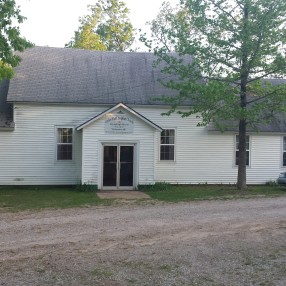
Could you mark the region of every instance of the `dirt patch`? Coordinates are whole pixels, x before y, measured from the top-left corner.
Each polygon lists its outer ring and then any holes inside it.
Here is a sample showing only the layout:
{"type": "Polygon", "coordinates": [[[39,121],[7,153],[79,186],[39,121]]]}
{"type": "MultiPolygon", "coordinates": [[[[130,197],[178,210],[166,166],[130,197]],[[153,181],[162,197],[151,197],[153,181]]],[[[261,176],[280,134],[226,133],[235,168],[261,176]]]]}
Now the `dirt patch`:
{"type": "Polygon", "coordinates": [[[99,191],[98,190],[97,195],[100,199],[116,199],[131,200],[146,199],[150,199],[150,197],[148,194],[138,191],[99,191]]]}
{"type": "Polygon", "coordinates": [[[209,201],[174,204],[144,205],[130,204],[126,205],[37,212],[33,213],[25,212],[13,214],[9,213],[1,214],[0,235],[0,285],[123,285],[272,285],[286,285],[285,267],[286,261],[286,198],[271,198],[230,201],[209,201]]]}

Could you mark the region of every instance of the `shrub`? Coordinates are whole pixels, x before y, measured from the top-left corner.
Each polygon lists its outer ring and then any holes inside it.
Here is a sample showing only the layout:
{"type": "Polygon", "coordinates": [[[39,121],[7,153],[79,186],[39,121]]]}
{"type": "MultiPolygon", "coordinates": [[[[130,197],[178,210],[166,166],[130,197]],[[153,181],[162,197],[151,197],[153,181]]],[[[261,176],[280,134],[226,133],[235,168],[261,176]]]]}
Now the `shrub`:
{"type": "Polygon", "coordinates": [[[80,183],[76,186],[76,190],[80,192],[86,192],[97,191],[98,189],[97,185],[93,184],[83,183],[85,184],[80,183]]]}
{"type": "Polygon", "coordinates": [[[277,182],[272,180],[270,180],[266,182],[265,185],[270,186],[276,186],[277,184],[277,182]]]}
{"type": "Polygon", "coordinates": [[[170,189],[170,184],[165,182],[155,182],[157,183],[150,185],[152,184],[148,185],[139,185],[139,190],[144,191],[166,191],[170,189]]]}

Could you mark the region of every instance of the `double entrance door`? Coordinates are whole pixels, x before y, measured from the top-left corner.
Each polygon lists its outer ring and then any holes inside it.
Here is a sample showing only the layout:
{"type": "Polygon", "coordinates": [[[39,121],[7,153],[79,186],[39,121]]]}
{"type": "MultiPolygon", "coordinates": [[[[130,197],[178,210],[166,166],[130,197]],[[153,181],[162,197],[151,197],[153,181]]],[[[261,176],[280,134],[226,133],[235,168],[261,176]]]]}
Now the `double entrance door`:
{"type": "Polygon", "coordinates": [[[110,145],[103,145],[103,189],[111,189],[118,190],[120,189],[129,190],[134,188],[134,145],[118,144],[110,145]]]}

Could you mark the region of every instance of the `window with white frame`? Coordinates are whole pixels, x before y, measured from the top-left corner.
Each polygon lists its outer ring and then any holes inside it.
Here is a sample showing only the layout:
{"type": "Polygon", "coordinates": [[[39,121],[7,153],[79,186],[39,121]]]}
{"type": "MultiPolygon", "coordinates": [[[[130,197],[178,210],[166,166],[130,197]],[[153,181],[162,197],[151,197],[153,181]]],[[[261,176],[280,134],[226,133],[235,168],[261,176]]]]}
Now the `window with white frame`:
{"type": "Polygon", "coordinates": [[[175,159],[175,130],[173,129],[165,129],[161,132],[160,145],[160,160],[163,161],[174,161],[175,159]]]}
{"type": "MultiPolygon", "coordinates": [[[[249,136],[246,136],[246,165],[249,166],[250,160],[250,149],[249,136]]],[[[236,151],[235,149],[236,157],[235,164],[238,165],[239,159],[239,137],[240,136],[236,135],[236,151]]]]}
{"type": "Polygon", "coordinates": [[[57,128],[57,160],[61,161],[62,160],[72,160],[73,148],[73,128],[57,128]]]}
{"type": "Polygon", "coordinates": [[[283,139],[283,167],[286,167],[286,136],[284,136],[283,139]]]}

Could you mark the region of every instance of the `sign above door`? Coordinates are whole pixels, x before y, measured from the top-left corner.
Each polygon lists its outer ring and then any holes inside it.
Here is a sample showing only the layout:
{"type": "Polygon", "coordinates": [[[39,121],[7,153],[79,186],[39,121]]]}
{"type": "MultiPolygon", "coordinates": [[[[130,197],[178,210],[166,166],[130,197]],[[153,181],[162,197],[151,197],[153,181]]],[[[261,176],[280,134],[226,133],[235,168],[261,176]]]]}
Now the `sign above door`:
{"type": "Polygon", "coordinates": [[[105,121],[105,132],[108,133],[116,134],[125,133],[133,133],[134,127],[134,122],[131,118],[127,116],[121,111],[115,114],[111,113],[110,113],[106,115],[107,119],[105,121]]]}

